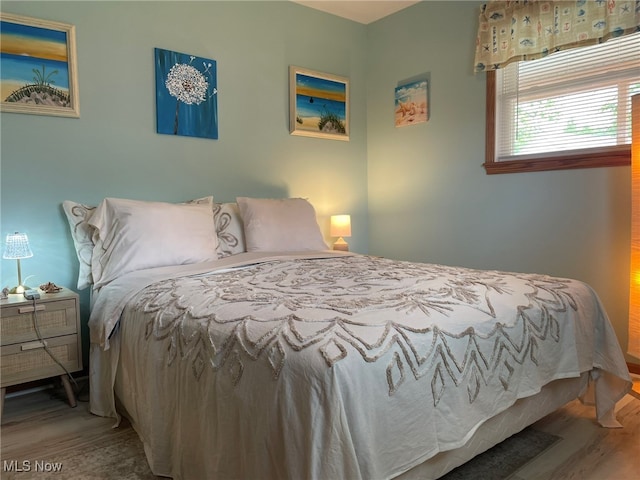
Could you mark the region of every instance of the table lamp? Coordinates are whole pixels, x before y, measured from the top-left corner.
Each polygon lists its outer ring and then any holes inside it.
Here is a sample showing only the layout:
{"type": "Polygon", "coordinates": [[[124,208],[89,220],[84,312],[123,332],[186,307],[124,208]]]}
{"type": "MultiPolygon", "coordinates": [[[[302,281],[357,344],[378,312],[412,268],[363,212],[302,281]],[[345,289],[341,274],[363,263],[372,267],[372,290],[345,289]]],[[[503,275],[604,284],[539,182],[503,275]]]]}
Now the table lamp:
{"type": "Polygon", "coordinates": [[[332,215],[330,221],[330,235],[333,237],[339,237],[333,246],[333,250],[350,251],[347,243],[342,237],[351,237],[351,228],[350,215],[332,215]]]}
{"type": "Polygon", "coordinates": [[[28,238],[26,234],[16,232],[15,234],[7,234],[5,250],[3,254],[3,259],[13,259],[17,260],[18,285],[11,289],[9,293],[16,294],[17,292],[19,295],[30,288],[22,284],[20,259],[33,257],[33,254],[29,246],[28,238]]]}

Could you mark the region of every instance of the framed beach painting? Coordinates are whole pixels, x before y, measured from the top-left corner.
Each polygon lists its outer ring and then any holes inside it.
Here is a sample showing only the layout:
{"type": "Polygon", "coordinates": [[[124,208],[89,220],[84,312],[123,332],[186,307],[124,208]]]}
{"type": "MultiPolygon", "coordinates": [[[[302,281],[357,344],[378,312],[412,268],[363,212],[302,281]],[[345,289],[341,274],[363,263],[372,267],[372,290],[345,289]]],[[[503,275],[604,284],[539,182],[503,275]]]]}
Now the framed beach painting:
{"type": "Polygon", "coordinates": [[[429,83],[429,78],[420,78],[420,79],[403,82],[395,88],[395,127],[402,127],[427,122],[429,117],[428,85],[429,83]]]}
{"type": "Polygon", "coordinates": [[[72,117],[79,117],[79,99],[77,75],[75,27],[69,24],[4,13],[0,13],[0,30],[1,34],[0,49],[0,111],[5,112],[72,117]]]}
{"type": "Polygon", "coordinates": [[[297,135],[349,141],[349,82],[347,78],[314,71],[290,65],[290,134],[297,135]]]}
{"type": "Polygon", "coordinates": [[[156,99],[157,133],[164,134],[196,137],[214,139],[218,139],[217,86],[217,72],[216,61],[192,55],[156,48],[155,49],[156,99]]]}

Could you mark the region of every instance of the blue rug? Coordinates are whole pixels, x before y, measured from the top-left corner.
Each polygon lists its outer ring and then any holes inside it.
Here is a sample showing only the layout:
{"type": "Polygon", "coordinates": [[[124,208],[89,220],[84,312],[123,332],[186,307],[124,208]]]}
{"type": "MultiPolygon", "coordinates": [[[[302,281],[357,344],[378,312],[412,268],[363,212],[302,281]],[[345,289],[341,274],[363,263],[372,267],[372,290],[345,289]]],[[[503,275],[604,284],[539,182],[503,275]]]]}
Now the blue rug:
{"type": "Polygon", "coordinates": [[[497,445],[443,476],[440,480],[503,480],[507,478],[561,439],[560,437],[528,427],[497,445]]]}

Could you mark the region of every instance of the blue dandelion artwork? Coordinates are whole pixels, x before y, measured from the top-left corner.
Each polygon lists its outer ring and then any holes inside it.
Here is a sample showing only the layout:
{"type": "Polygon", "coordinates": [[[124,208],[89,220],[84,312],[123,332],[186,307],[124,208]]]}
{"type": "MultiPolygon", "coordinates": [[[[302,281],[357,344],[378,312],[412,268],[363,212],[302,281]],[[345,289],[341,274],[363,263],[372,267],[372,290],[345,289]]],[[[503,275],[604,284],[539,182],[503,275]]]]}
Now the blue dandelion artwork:
{"type": "Polygon", "coordinates": [[[217,90],[217,78],[216,61],[182,53],[156,48],[155,53],[156,93],[157,133],[215,139],[218,138],[217,90]]]}

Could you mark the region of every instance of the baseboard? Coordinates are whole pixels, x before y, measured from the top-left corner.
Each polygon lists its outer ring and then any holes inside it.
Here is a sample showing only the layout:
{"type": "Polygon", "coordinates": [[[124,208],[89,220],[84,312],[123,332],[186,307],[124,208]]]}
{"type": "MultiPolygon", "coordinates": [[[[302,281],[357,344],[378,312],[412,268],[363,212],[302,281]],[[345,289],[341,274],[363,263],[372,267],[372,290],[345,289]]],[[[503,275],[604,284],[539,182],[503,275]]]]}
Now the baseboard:
{"type": "Polygon", "coordinates": [[[631,363],[627,362],[627,366],[630,373],[637,375],[640,375],[640,366],[639,364],[631,363]]]}

